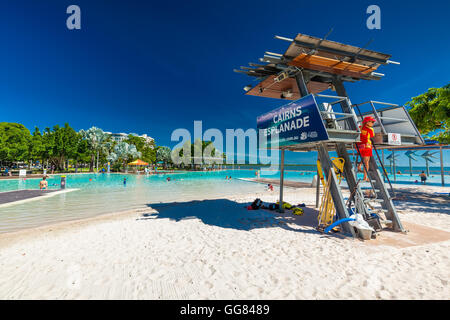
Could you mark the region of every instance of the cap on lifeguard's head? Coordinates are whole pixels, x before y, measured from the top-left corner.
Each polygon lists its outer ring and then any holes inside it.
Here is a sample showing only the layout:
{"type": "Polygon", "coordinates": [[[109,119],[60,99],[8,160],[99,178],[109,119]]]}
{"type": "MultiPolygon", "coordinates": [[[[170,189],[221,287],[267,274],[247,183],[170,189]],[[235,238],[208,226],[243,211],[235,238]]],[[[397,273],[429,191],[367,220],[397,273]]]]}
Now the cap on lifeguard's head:
{"type": "Polygon", "coordinates": [[[363,120],[363,124],[369,122],[376,122],[376,121],[373,117],[369,116],[366,116],[363,120]]]}

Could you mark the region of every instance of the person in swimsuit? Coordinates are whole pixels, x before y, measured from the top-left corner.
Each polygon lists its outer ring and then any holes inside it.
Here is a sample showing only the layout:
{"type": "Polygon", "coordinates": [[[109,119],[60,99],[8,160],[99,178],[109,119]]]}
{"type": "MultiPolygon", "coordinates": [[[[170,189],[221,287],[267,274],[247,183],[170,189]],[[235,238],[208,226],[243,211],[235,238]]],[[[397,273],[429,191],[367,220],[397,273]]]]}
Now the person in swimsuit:
{"type": "Polygon", "coordinates": [[[424,171],[423,170],[421,174],[419,174],[419,175],[421,179],[421,183],[426,184],[427,177],[424,171]]]}
{"type": "Polygon", "coordinates": [[[40,190],[46,190],[48,187],[48,182],[46,180],[46,176],[44,176],[40,182],[39,184],[40,190]]]}

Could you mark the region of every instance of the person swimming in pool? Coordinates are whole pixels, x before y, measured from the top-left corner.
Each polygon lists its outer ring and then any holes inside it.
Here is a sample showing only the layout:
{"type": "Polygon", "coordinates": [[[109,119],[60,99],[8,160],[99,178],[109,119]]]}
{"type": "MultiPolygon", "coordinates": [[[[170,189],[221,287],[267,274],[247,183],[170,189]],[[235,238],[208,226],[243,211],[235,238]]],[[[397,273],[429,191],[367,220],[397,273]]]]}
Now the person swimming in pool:
{"type": "Polygon", "coordinates": [[[46,190],[48,187],[48,181],[46,181],[46,176],[44,176],[40,182],[39,184],[40,190],[46,190]]]}
{"type": "Polygon", "coordinates": [[[126,186],[127,180],[125,176],[123,182],[124,186],[126,186]]]}

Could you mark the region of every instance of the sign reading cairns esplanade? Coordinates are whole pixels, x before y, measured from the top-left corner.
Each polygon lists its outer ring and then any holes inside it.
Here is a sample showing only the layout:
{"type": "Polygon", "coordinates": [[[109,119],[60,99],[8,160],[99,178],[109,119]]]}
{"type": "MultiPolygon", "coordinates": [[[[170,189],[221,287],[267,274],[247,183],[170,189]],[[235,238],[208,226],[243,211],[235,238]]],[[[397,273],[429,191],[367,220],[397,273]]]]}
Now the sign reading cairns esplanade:
{"type": "Polygon", "coordinates": [[[257,128],[259,134],[263,134],[265,139],[259,139],[259,141],[267,141],[266,145],[259,145],[263,148],[274,148],[299,144],[328,140],[328,135],[319,113],[319,108],[313,95],[309,95],[262,115],[257,118],[257,128]]]}

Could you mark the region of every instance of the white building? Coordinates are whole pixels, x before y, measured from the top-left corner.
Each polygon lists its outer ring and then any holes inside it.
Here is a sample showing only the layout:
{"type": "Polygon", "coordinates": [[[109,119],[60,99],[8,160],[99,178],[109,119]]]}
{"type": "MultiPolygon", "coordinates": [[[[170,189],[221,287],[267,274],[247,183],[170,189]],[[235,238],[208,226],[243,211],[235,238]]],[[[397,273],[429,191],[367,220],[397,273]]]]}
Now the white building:
{"type": "Polygon", "coordinates": [[[146,134],[140,135],[133,133],[128,134],[126,133],[118,133],[106,132],[105,130],[105,133],[110,135],[113,141],[120,142],[126,140],[130,134],[134,136],[137,136],[145,139],[146,143],[150,143],[154,141],[154,139],[146,134]]]}

